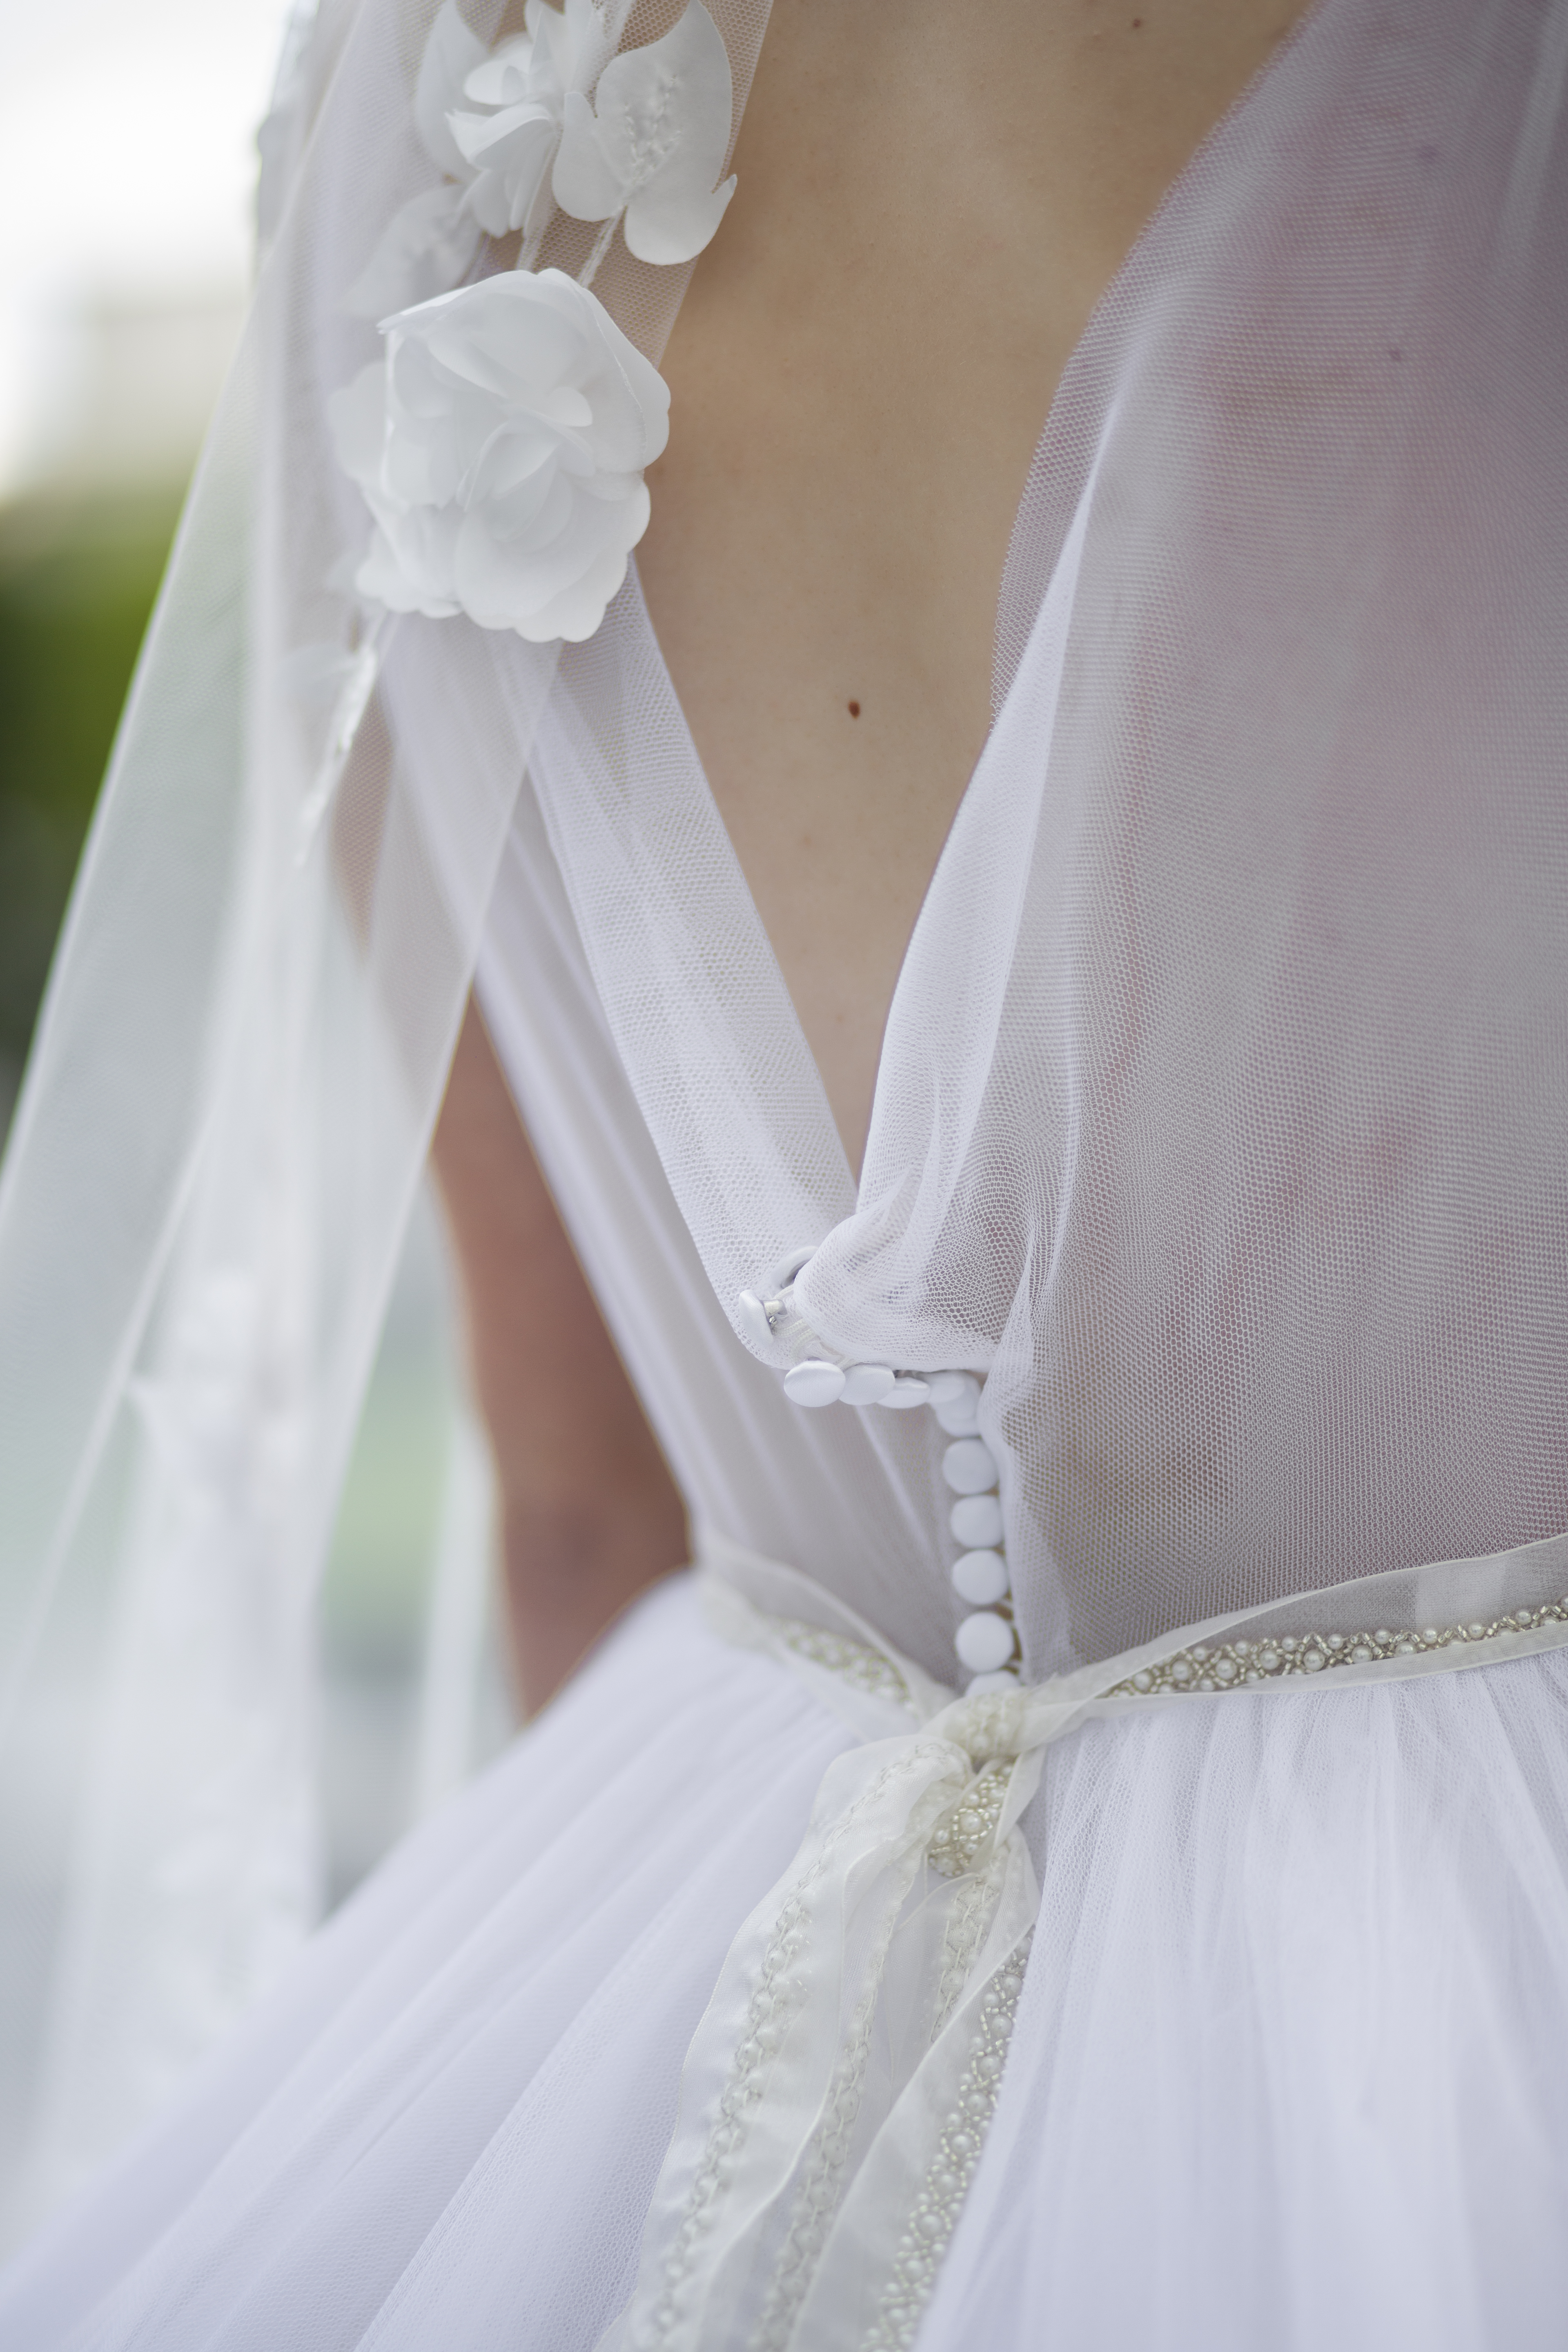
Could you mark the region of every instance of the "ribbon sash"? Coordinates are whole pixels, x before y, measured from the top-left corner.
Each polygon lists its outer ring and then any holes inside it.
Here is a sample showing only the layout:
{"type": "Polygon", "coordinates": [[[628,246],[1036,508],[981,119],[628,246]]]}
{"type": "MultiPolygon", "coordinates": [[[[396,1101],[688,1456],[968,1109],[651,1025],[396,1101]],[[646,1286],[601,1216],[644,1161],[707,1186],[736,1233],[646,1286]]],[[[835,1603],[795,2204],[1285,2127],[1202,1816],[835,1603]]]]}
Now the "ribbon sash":
{"type": "Polygon", "coordinates": [[[1568,1643],[1568,1533],[1488,1558],[1390,1572],[1201,1623],[1036,1685],[962,1699],[934,1682],[807,1578],[710,1537],[700,1555],[709,1621],[730,1640],[774,1654],[855,1727],[863,1742],[828,1768],[795,1860],[736,1935],[686,2060],[677,2128],[651,2204],[632,2302],[602,2339],[600,2352],[889,2352],[910,2345],[980,2153],[999,2086],[1039,1896],[1019,1818],[1037,1786],[1046,1748],[1086,1720],[1224,1694],[1254,1697],[1483,1664],[1568,1643]]]}

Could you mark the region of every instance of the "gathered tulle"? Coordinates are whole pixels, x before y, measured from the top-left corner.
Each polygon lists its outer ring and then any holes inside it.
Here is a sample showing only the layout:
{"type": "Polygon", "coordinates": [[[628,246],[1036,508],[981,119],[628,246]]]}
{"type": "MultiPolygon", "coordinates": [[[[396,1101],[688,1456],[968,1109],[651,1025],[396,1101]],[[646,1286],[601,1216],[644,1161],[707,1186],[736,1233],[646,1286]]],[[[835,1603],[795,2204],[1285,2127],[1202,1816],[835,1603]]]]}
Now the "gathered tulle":
{"type": "MultiPolygon", "coordinates": [[[[1378,1687],[1197,1700],[1143,1719],[1089,1724],[1052,1750],[1026,1824],[1042,1885],[1041,1912],[995,2122],[919,2343],[924,2352],[1016,2352],[1054,2342],[1119,2347],[1542,2347],[1560,2342],[1568,2254],[1558,2222],[1568,2182],[1568,1665],[1557,1655],[1378,1687]]],[[[589,2352],[630,2292],[647,2203],[669,2136],[685,2053],[736,1927],[792,1858],[822,1774],[851,1736],[784,1665],[717,1639],[681,1576],[634,1609],[579,1679],[479,1784],[397,1853],[335,1922],[208,2081],[13,2271],[0,2305],[0,2345],[30,2352],[247,2351],[589,2352]]]]}
{"type": "Polygon", "coordinates": [[[785,1673],[729,1648],[703,1627],[684,1579],[642,1601],[590,1666],[482,1781],[413,1838],[319,1938],[242,2043],[185,2105],[43,2241],[0,2302],[0,2345],[187,2347],[592,2344],[628,2290],[646,2207],[671,2129],[680,2063],[737,1922],[788,1864],[823,1770],[850,1735],[785,1673]],[[117,2286],[118,2264],[147,2247],[117,2286]]]}
{"type": "Polygon", "coordinates": [[[1042,1885],[1041,1912],[1004,2088],[984,2158],[920,2340],[924,2352],[981,2345],[994,2352],[1069,2342],[1086,2352],[1180,2346],[1205,2352],[1472,2352],[1560,2346],[1568,2302],[1568,1661],[1553,1656],[1376,1688],[1224,1700],[1127,1724],[1090,1724],[1051,1753],[1029,1823],[1042,1885]]]}

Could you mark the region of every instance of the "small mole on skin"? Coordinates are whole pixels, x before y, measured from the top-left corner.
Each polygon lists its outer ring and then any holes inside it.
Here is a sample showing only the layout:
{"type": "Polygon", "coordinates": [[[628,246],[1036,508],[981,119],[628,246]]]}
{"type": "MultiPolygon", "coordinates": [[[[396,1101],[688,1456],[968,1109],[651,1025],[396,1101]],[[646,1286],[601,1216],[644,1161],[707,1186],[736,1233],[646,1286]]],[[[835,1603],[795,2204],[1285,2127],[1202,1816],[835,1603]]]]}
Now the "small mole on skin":
{"type": "Polygon", "coordinates": [[[1143,19],[1133,19],[1131,22],[1131,29],[1137,30],[1142,28],[1143,23],[1143,19]]]}
{"type": "Polygon", "coordinates": [[[847,708],[850,717],[858,719],[860,714],[861,707],[859,701],[851,699],[847,704],[847,708]]]}

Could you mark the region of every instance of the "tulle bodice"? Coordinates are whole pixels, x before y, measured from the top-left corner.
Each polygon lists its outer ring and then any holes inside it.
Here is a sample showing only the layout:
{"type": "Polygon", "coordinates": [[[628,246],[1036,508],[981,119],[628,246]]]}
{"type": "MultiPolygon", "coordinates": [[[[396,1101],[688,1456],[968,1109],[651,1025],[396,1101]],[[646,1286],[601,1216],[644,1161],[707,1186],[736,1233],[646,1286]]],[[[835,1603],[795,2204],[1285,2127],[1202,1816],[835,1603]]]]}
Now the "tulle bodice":
{"type": "MultiPolygon", "coordinates": [[[[1479,316],[1440,283],[1391,347],[1375,315],[1345,328],[1347,251],[1294,212],[1288,164],[1313,135],[1354,142],[1359,117],[1337,81],[1292,100],[1293,55],[1265,79],[1149,236],[1077,357],[1025,490],[1000,615],[998,716],[918,923],[894,1003],[858,1201],[808,1050],[705,782],[634,576],[595,641],[564,654],[498,882],[479,978],[500,1050],[588,1269],[697,1519],[824,1580],[936,1673],[952,1675],[944,1439],[928,1413],[796,1410],[735,1331],[734,1294],[789,1243],[822,1244],[803,1285],[819,1329],[848,1354],[986,1377],[984,1432],[1002,1457],[1015,1591],[1036,1668],[1104,1653],[1226,1606],[1531,1538],[1568,1525],[1568,1353],[1560,1345],[1568,1104],[1561,974],[1568,966],[1568,837],[1548,635],[1568,617],[1563,552],[1537,510],[1564,511],[1559,409],[1545,374],[1561,320],[1507,387],[1455,368],[1479,316]],[[1290,291],[1175,365],[1207,272],[1257,267],[1259,247],[1290,291]],[[1319,330],[1333,315],[1343,348],[1326,361],[1319,330]]],[[[1408,281],[1432,237],[1380,219],[1374,248],[1389,283],[1408,281]]],[[[1328,17],[1348,83],[1367,28],[1328,17]]]]}
{"type": "MultiPolygon", "coordinates": [[[[525,787],[504,856],[477,978],[493,1038],[571,1233],[695,1520],[768,1556],[796,1563],[842,1594],[943,1678],[952,1679],[952,1630],[963,1610],[947,1582],[949,1494],[941,1478],[942,1433],[929,1412],[800,1411],[785,1397],[778,1371],[756,1361],[738,1339],[686,1224],[616,1046],[552,849],[536,790],[525,787]]],[[[639,761],[634,789],[669,797],[672,822],[707,830],[716,858],[724,853],[713,808],[634,577],[615,605],[592,651],[599,679],[612,664],[637,696],[626,739],[639,761]]],[[[759,1024],[773,1029],[783,1072],[775,1115],[795,1113],[817,1153],[824,1192],[837,1174],[847,1210],[854,1192],[810,1059],[736,866],[731,875],[738,950],[752,960],[759,1024]]],[[[533,767],[557,806],[569,804],[585,785],[573,690],[577,665],[569,656],[535,749],[533,767]]]]}
{"type": "Polygon", "coordinates": [[[1058,394],[1025,491],[999,611],[997,716],[911,939],[891,1013],[858,1199],[809,1055],[631,582],[598,638],[563,658],[493,911],[481,976],[503,1054],[606,1307],[698,1516],[823,1578],[933,1668],[952,1628],[945,1505],[930,1415],[794,1411],[741,1339],[734,1297],[792,1244],[819,1244],[798,1291],[812,1326],[848,1357],[984,1375],[983,1429],[1003,1463],[1009,1563],[1031,1670],[1106,1653],[1215,1611],[1417,1561],[1483,1553],[1567,1527],[1568,805],[1563,784],[1568,625],[1568,306],[1550,265],[1568,226],[1568,151],[1541,110],[1561,12],[1426,10],[1418,43],[1384,9],[1327,0],[1190,167],[1100,310],[1058,394]]]}

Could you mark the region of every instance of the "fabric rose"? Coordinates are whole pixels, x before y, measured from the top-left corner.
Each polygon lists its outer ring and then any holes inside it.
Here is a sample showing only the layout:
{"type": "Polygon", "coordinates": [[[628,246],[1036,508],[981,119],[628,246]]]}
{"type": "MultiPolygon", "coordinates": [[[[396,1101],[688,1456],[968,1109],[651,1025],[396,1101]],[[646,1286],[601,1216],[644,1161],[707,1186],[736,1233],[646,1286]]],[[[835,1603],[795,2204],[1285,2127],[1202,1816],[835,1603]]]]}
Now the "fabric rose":
{"type": "Polygon", "coordinates": [[[502,273],[428,301],[385,322],[386,354],[333,398],[331,415],[340,461],[362,490],[378,528],[354,581],[362,595],[386,607],[441,618],[463,612],[485,628],[511,629],[530,642],[582,641],[595,632],[646,528],[650,506],[641,472],[667,446],[668,388],[585,287],[553,270],[502,273]]]}
{"type": "Polygon", "coordinates": [[[703,0],[689,0],[682,17],[664,38],[616,57],[603,68],[593,105],[580,88],[565,91],[564,130],[552,176],[553,197],[564,212],[583,220],[609,220],[623,211],[625,241],[634,256],[651,264],[672,265],[695,257],[713,236],[736,186],[734,177],[714,186],[731,134],[732,81],[727,47],[703,0]]]}
{"type": "Polygon", "coordinates": [[[567,94],[592,89],[605,55],[604,17],[592,0],[566,0],[563,14],[540,0],[527,0],[524,32],[504,41],[463,79],[463,96],[484,112],[458,109],[447,113],[447,128],[466,168],[473,174],[464,200],[467,210],[492,236],[521,229],[526,240],[541,235],[553,207],[550,178],[562,134],[567,94]]]}

